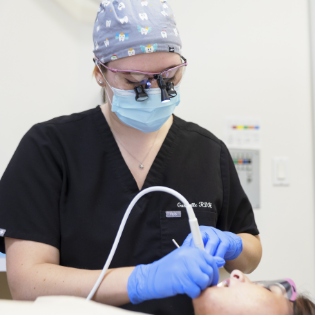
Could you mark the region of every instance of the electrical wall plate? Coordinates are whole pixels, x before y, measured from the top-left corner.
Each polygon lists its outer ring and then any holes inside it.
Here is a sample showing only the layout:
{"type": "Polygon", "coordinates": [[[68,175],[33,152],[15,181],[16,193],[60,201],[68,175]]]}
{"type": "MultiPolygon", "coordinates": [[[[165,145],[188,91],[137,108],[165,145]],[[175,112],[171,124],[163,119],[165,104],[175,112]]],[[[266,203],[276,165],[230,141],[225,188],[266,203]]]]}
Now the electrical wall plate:
{"type": "Polygon", "coordinates": [[[237,172],[242,186],[251,204],[254,209],[260,209],[260,150],[233,149],[229,149],[237,172]]]}
{"type": "Polygon", "coordinates": [[[0,272],[5,272],[6,270],[6,260],[5,256],[0,256],[0,272]]]}
{"type": "Polygon", "coordinates": [[[274,157],[273,160],[273,184],[276,186],[286,186],[290,185],[290,177],[289,158],[287,157],[274,157]]]}

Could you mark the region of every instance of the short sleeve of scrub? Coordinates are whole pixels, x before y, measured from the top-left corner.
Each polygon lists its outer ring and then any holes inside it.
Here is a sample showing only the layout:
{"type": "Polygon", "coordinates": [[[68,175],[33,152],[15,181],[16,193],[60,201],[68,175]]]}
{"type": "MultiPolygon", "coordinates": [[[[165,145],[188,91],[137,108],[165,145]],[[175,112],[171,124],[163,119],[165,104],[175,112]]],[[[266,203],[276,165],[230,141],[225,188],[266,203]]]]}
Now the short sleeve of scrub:
{"type": "MultiPolygon", "coordinates": [[[[61,158],[56,149],[55,149],[49,136],[49,131],[38,124],[31,128],[22,139],[7,168],[4,173],[0,183],[0,228],[6,231],[4,236],[19,239],[25,239],[44,243],[59,248],[60,244],[59,218],[58,205],[60,201],[60,192],[62,185],[62,167],[61,158]]],[[[4,237],[0,237],[0,251],[4,253],[4,237]]]]}
{"type": "Polygon", "coordinates": [[[259,232],[256,225],[252,207],[242,187],[231,156],[227,148],[223,142],[221,142],[221,172],[223,191],[223,201],[221,211],[218,218],[217,227],[218,229],[223,230],[230,231],[237,234],[242,233],[247,233],[258,236],[259,232]]]}

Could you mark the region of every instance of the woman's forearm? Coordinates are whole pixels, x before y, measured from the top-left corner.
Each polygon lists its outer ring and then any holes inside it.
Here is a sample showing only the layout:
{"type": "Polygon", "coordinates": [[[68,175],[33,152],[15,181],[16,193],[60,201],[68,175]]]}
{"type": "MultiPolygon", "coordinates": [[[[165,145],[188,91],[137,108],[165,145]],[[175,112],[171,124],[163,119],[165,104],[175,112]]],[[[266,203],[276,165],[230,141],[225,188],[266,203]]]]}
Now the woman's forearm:
{"type": "Polygon", "coordinates": [[[242,238],[243,244],[243,250],[241,254],[235,259],[230,261],[226,261],[225,268],[228,272],[232,272],[235,268],[247,274],[253,272],[257,267],[261,259],[262,255],[262,248],[259,235],[255,236],[246,233],[237,234],[242,238]]]}
{"type": "MultiPolygon", "coordinates": [[[[68,295],[82,297],[87,297],[101,272],[101,270],[85,270],[66,267],[47,263],[45,264],[37,264],[21,272],[18,283],[11,282],[10,287],[13,298],[21,300],[35,300],[38,296],[55,295],[68,295]]],[[[99,288],[92,299],[98,302],[115,306],[119,306],[130,302],[127,290],[127,281],[134,268],[134,267],[111,269],[107,271],[106,275],[99,288]]]]}

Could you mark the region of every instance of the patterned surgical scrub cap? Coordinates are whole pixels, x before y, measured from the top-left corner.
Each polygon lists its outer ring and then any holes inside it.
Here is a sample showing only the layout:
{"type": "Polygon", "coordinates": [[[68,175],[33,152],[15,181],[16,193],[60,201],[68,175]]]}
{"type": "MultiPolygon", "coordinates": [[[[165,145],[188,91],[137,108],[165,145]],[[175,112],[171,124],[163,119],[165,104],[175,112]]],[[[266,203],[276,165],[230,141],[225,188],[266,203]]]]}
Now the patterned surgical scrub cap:
{"type": "Polygon", "coordinates": [[[94,45],[94,55],[103,63],[118,59],[143,53],[162,52],[171,52],[180,54],[182,45],[175,21],[174,14],[166,0],[123,0],[119,1],[106,0],[101,3],[96,19],[93,33],[94,45]]]}

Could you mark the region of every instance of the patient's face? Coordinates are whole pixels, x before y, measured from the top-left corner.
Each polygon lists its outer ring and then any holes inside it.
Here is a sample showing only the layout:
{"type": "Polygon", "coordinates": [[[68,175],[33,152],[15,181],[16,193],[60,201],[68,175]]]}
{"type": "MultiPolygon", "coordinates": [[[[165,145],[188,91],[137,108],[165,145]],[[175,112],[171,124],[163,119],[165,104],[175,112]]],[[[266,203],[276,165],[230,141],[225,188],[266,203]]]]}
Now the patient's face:
{"type": "Polygon", "coordinates": [[[293,314],[293,308],[292,303],[285,298],[277,287],[270,291],[258,285],[253,283],[241,272],[235,269],[228,280],[227,278],[227,287],[212,287],[205,290],[203,292],[198,298],[193,301],[195,311],[195,315],[243,315],[247,314],[264,315],[268,314],[269,315],[289,315],[293,314]]]}

